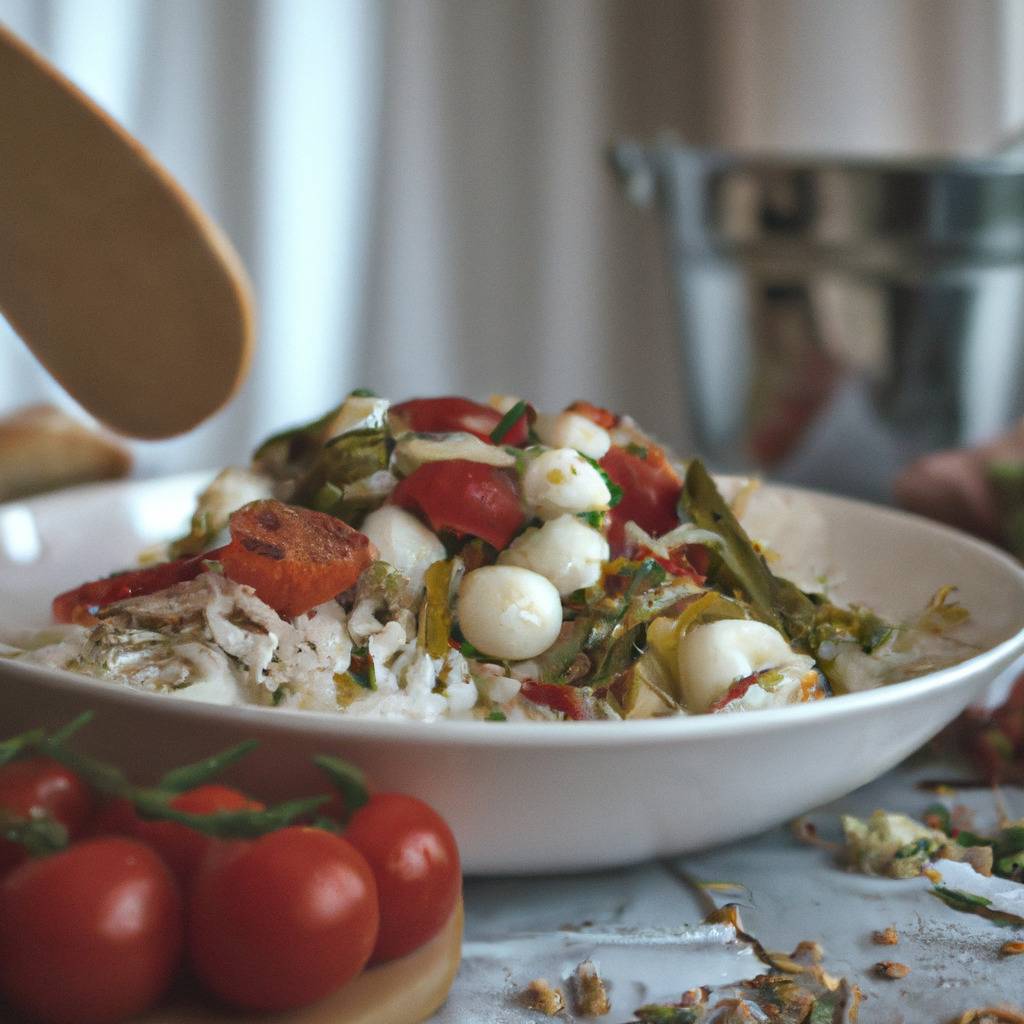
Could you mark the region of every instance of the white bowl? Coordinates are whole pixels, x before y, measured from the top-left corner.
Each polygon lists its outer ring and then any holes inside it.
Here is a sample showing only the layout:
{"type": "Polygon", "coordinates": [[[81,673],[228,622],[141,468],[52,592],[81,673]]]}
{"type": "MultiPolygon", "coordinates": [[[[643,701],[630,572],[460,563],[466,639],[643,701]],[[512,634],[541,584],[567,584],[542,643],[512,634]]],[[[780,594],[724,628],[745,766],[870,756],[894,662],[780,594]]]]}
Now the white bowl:
{"type": "MultiPolygon", "coordinates": [[[[778,710],[629,722],[502,723],[484,722],[381,722],[278,709],[217,707],[144,692],[0,659],[0,736],[38,725],[60,725],[87,707],[96,711],[96,721],[80,734],[81,747],[116,761],[141,780],[251,736],[263,745],[232,777],[270,799],[323,790],[323,782],[309,763],[311,753],[334,753],[360,764],[378,787],[413,792],[436,806],[453,825],[469,873],[526,873],[594,869],[706,847],[760,831],[852,790],[894,766],[956,716],[1024,649],[1024,570],[1010,558],[979,541],[917,517],[844,499],[767,485],[757,492],[744,519],[752,533],[785,554],[777,569],[805,583],[827,577],[837,598],[865,603],[898,620],[920,611],[937,588],[952,582],[972,614],[971,637],[978,653],[959,665],[886,688],[778,710]]],[[[0,624],[46,625],[53,594],[132,562],[141,548],[178,531],[208,474],[77,489],[0,508],[0,624]]]]}

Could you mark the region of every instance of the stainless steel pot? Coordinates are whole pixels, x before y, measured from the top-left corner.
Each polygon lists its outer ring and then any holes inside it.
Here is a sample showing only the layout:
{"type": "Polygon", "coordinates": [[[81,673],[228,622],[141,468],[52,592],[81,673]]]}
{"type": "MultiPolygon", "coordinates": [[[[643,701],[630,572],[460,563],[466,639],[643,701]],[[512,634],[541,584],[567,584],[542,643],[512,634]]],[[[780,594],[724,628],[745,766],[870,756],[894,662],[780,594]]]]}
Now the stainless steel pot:
{"type": "Polygon", "coordinates": [[[628,196],[642,205],[657,203],[667,234],[692,432],[699,451],[721,470],[761,469],[779,478],[885,500],[892,477],[903,464],[927,450],[976,441],[998,431],[1024,412],[1024,159],[897,161],[759,156],[699,150],[663,138],[650,146],[627,142],[612,147],[612,160],[628,196]]]}

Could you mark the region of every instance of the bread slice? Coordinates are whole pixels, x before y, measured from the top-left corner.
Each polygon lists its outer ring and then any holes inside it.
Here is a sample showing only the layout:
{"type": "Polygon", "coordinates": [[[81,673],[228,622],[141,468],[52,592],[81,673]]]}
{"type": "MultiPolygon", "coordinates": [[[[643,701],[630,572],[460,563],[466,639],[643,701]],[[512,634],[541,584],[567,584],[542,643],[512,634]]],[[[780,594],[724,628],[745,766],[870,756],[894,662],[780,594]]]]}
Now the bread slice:
{"type": "Polygon", "coordinates": [[[76,484],[124,477],[131,469],[131,457],[126,448],[109,434],[86,426],[52,405],[32,405],[0,421],[0,502],[76,484]]]}

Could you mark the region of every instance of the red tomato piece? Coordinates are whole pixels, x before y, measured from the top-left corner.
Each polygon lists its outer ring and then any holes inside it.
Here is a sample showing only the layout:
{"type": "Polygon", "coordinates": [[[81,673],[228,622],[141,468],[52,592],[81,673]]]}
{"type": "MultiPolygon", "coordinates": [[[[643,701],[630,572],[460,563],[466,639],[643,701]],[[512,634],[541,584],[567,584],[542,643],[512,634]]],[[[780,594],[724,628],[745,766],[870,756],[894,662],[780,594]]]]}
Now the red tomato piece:
{"type": "Polygon", "coordinates": [[[167,987],[179,963],[183,940],[182,902],[172,875],[152,850],[136,841],[115,837],[83,841],[58,854],[21,864],[0,883],[0,993],[17,1010],[45,1024],[102,1024],[135,1016],[154,1004],[167,987]]]}
{"type": "MultiPolygon", "coordinates": [[[[34,813],[47,815],[65,827],[72,839],[80,835],[92,811],[93,797],[90,789],[76,774],[59,762],[50,758],[39,756],[11,762],[0,769],[0,808],[20,817],[28,817],[34,813]]],[[[18,844],[0,838],[0,876],[27,858],[26,850],[18,844]]]]}
{"type": "MultiPolygon", "coordinates": [[[[214,840],[209,836],[178,822],[141,818],[127,800],[111,801],[93,820],[92,827],[94,834],[122,834],[138,839],[156,851],[180,881],[185,884],[192,877],[214,840]]],[[[234,788],[216,783],[209,783],[176,795],[170,802],[170,806],[178,810],[196,814],[210,814],[220,811],[249,809],[262,810],[264,805],[234,788]]]]}
{"type": "Polygon", "coordinates": [[[418,948],[439,932],[452,913],[461,890],[461,876],[459,854],[453,834],[443,818],[425,803],[411,796],[390,793],[375,795],[353,815],[345,831],[345,837],[365,856],[376,879],[380,908],[380,933],[371,958],[375,962],[390,960],[407,954],[418,948]]]}
{"type": "Polygon", "coordinates": [[[526,521],[516,483],[508,473],[496,467],[466,460],[457,459],[424,464],[398,483],[390,497],[391,502],[425,517],[434,531],[450,530],[460,536],[467,535],[478,537],[500,550],[506,547],[526,521]]]}
{"type": "Polygon", "coordinates": [[[333,834],[314,828],[287,827],[251,841],[221,843],[212,847],[192,882],[189,905],[189,945],[192,964],[201,981],[217,996],[240,1008],[263,1011],[284,1010],[313,1003],[345,984],[364,968],[376,943],[379,923],[378,896],[373,874],[364,857],[349,842],[333,834]]]}
{"type": "Polygon", "coordinates": [[[596,717],[591,701],[578,689],[570,685],[542,683],[536,680],[527,679],[522,682],[521,689],[522,696],[533,703],[564,713],[568,718],[575,720],[590,720],[596,717]]]}
{"type": "Polygon", "coordinates": [[[619,417],[611,411],[582,400],[577,400],[567,407],[567,411],[574,412],[589,419],[606,430],[610,430],[617,425],[619,417]]]}
{"type": "Polygon", "coordinates": [[[83,584],[56,597],[51,605],[55,620],[64,623],[76,622],[89,623],[97,610],[118,601],[157,592],[178,583],[193,579],[204,571],[204,560],[219,558],[219,551],[211,551],[142,569],[129,571],[83,584]]]}
{"type": "MultiPolygon", "coordinates": [[[[414,399],[391,406],[390,413],[402,426],[411,431],[432,433],[467,432],[486,442],[491,442],[490,436],[501,420],[502,414],[488,406],[457,396],[414,399]]],[[[524,415],[512,427],[501,441],[504,445],[520,446],[526,443],[528,435],[528,420],[524,415]]]]}
{"type": "Polygon", "coordinates": [[[652,536],[658,536],[671,530],[679,524],[677,506],[682,489],[682,481],[666,459],[662,449],[653,444],[645,447],[642,452],[633,452],[618,446],[612,446],[600,461],[600,465],[612,481],[622,489],[622,499],[608,514],[608,537],[613,558],[623,552],[625,522],[633,521],[652,536]]]}
{"type": "Polygon", "coordinates": [[[267,499],[253,502],[234,512],[229,519],[231,542],[219,551],[218,558],[228,578],[253,587],[259,597],[284,617],[294,618],[351,587],[363,571],[377,556],[376,550],[367,537],[333,516],[267,499]]]}

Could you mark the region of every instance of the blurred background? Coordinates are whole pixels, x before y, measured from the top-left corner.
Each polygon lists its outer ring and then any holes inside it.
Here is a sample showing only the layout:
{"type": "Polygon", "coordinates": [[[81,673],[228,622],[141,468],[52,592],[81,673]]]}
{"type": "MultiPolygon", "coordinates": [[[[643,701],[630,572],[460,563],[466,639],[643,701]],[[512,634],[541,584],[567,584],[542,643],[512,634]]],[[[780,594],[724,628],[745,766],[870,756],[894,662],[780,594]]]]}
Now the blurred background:
{"type": "MultiPolygon", "coordinates": [[[[581,397],[636,415],[652,432],[685,451],[694,443],[692,397],[685,388],[669,249],[658,215],[628,204],[605,156],[611,140],[651,140],[667,129],[694,146],[787,153],[966,157],[984,154],[1024,119],[1024,0],[439,0],[0,0],[0,21],[34,45],[144,142],[226,230],[252,275],[260,311],[258,351],[250,378],[231,406],[186,437],[133,446],[140,474],[243,461],[258,438],[283,425],[313,417],[359,385],[395,398],[434,393],[518,393],[549,410],[581,397]]],[[[0,321],[0,415],[36,399],[70,404],[0,321]]],[[[830,475],[828,450],[794,476],[842,488],[848,470],[830,475]]],[[[846,488],[875,495],[879,482],[846,480],[846,488]]],[[[711,305],[702,314],[713,327],[719,312],[711,305]]],[[[975,432],[997,429],[990,417],[975,432]]]]}

